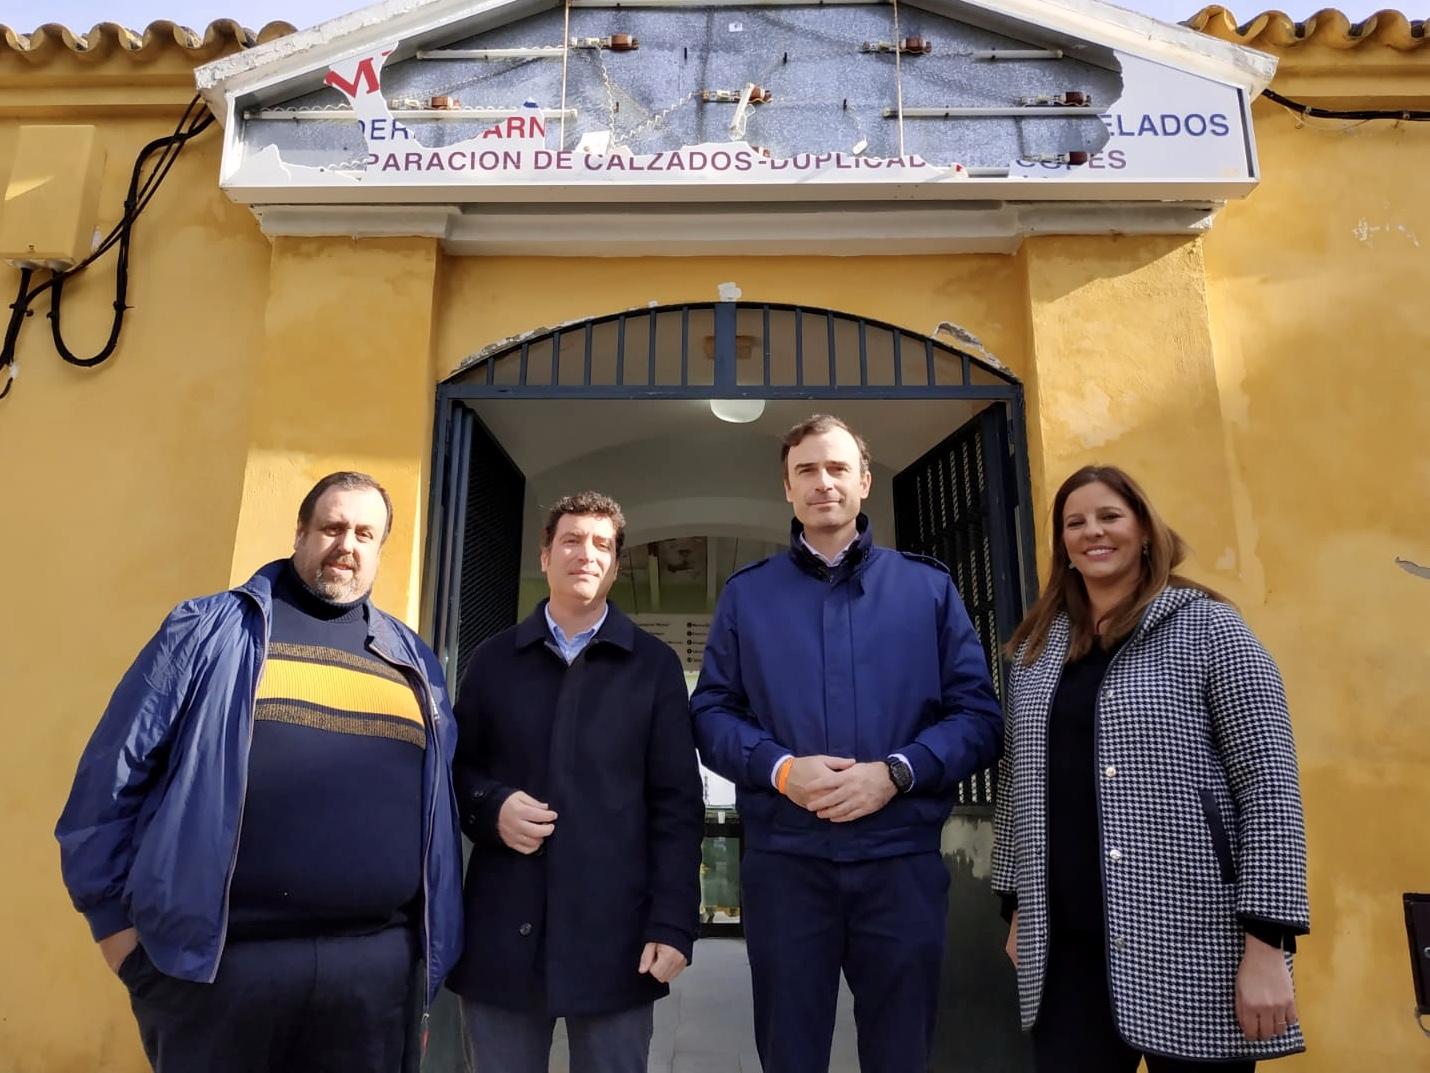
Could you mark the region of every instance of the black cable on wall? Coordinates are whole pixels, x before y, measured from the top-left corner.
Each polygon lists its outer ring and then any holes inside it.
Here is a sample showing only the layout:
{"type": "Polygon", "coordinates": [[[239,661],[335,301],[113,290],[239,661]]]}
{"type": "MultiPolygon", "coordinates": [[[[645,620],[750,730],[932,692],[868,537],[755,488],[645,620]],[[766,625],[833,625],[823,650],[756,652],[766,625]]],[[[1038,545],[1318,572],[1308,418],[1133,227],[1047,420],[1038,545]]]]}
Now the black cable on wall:
{"type": "Polygon", "coordinates": [[[14,365],[20,331],[37,297],[50,291],[51,335],[57,352],[65,362],[81,367],[96,367],[110,358],[117,347],[127,306],[128,266],[134,225],[155,195],[186,144],[213,124],[214,116],[203,108],[199,96],[193,97],[172,134],[149,142],[139,153],[134,163],[121,219],[90,255],[72,268],[51,273],[48,279],[30,287],[36,269],[22,269],[17,300],[10,306],[11,314],[0,350],[0,370],[6,370],[5,386],[0,391],[0,400],[8,395],[14,383],[14,365]],[[118,250],[115,278],[114,313],[109,337],[99,351],[89,358],[76,355],[63,340],[61,314],[65,283],[116,246],[118,250]],[[157,157],[146,175],[146,166],[157,153],[157,157]]]}
{"type": "Polygon", "coordinates": [[[1312,106],[1294,100],[1267,88],[1261,94],[1267,99],[1291,111],[1304,116],[1314,118],[1353,120],[1374,120],[1425,121],[1430,120],[1430,110],[1404,109],[1357,109],[1345,110],[1329,109],[1312,106]]]}
{"type": "MultiPolygon", "coordinates": [[[[172,168],[185,144],[211,126],[215,118],[193,97],[172,134],[149,142],[140,152],[134,164],[121,219],[89,256],[71,269],[53,273],[44,281],[30,288],[35,269],[21,270],[19,289],[0,348],[0,369],[7,372],[0,399],[6,398],[14,384],[13,367],[20,331],[34,301],[48,290],[51,294],[49,317],[54,348],[65,362],[81,367],[95,367],[110,359],[117,347],[127,306],[128,265],[134,225],[172,168]],[[97,353],[87,358],[76,355],[63,340],[61,313],[65,282],[117,245],[119,250],[115,278],[114,314],[109,338],[97,353]],[[159,157],[145,178],[145,164],[157,153],[159,157]]],[[[1353,120],[1430,121],[1430,109],[1326,109],[1299,102],[1266,88],[1261,95],[1296,114],[1311,118],[1353,120]]]]}

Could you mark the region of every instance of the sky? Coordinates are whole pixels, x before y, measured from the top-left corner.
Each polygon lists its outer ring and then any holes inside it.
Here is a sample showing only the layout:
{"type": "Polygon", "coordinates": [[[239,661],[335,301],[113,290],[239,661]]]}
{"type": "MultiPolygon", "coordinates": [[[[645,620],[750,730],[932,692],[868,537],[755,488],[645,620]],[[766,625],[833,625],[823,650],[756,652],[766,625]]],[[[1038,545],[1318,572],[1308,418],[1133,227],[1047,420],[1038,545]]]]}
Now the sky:
{"type": "MultiPolygon", "coordinates": [[[[153,20],[166,19],[200,30],[218,18],[231,18],[254,30],[271,21],[286,21],[301,29],[367,5],[370,0],[0,0],[0,23],[25,33],[46,22],[58,22],[76,30],[87,30],[98,22],[113,21],[140,30],[153,20]]],[[[1393,0],[1340,0],[1280,0],[1279,9],[1299,20],[1328,5],[1337,6],[1354,22],[1385,6],[1397,6],[1393,0]]],[[[1188,18],[1203,6],[1204,0],[1122,0],[1122,5],[1173,22],[1188,18]]],[[[1266,9],[1278,6],[1278,0],[1221,0],[1242,22],[1266,9]]]]}

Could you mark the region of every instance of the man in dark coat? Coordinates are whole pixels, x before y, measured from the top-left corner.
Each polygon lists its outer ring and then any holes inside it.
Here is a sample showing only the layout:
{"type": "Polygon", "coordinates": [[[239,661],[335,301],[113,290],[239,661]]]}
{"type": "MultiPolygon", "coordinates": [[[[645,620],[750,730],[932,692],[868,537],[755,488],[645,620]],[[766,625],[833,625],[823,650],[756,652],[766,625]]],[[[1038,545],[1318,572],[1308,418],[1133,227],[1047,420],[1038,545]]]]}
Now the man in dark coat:
{"type": "Polygon", "coordinates": [[[681,665],[673,649],[641,629],[606,599],[617,575],[625,523],[619,505],[606,496],[588,492],[562,499],[550,510],[543,532],[541,563],[551,594],[526,620],[478,646],[466,668],[456,708],[460,739],[454,769],[463,831],[475,842],[464,888],[468,946],[448,985],[462,996],[468,1035],[478,1073],[546,1073],[555,1018],[565,1017],[574,1073],[646,1073],[655,1002],[689,962],[698,927],[700,849],[703,830],[702,792],[681,665]]]}

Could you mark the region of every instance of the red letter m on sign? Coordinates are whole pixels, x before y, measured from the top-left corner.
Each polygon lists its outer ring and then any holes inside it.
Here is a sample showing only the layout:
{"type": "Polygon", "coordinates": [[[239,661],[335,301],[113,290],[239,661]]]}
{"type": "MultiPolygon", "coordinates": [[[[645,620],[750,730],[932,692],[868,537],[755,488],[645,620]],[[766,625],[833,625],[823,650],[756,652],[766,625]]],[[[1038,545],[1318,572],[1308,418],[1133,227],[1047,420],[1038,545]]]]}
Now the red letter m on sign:
{"type": "MultiPolygon", "coordinates": [[[[336,88],[349,98],[358,97],[360,85],[362,94],[371,94],[379,91],[379,82],[375,67],[376,57],[368,56],[358,62],[354,76],[350,82],[334,69],[330,69],[325,76],[325,84],[336,88]]],[[[385,51],[382,56],[388,55],[385,51]]]]}

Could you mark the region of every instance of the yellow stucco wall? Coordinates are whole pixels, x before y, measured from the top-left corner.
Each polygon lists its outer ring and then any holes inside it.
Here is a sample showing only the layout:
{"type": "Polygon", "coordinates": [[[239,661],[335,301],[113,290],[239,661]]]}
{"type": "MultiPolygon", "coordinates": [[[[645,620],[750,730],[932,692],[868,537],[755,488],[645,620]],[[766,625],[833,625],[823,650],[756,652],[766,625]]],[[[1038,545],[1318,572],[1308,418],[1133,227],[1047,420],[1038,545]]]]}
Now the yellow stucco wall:
{"type": "Polygon", "coordinates": [[[281,239],[274,242],[261,353],[254,368],[254,404],[230,580],[238,584],[275,555],[275,535],[291,525],[296,504],[316,480],[336,469],[353,469],[378,475],[394,501],[394,519],[374,594],[382,606],[416,623],[421,590],[422,537],[431,450],[434,384],[431,343],[433,290],[439,255],[435,239],[394,238],[357,243],[346,239],[281,239]]]}
{"type": "MultiPolygon", "coordinates": [[[[1297,124],[1276,108],[1256,106],[1264,185],[1226,210],[1207,238],[1049,237],[1028,241],[1016,256],[559,260],[443,257],[432,240],[264,240],[251,216],[216,191],[218,137],[197,141],[136,230],[130,315],[119,355],[101,370],[72,370],[53,355],[41,316],[26,327],[15,394],[0,404],[0,542],[7,566],[0,630],[0,709],[11,714],[11,747],[0,754],[0,851],[9,879],[0,917],[10,939],[0,979],[0,1071],[67,1073],[144,1068],[123,992],[106,973],[60,885],[51,831],[81,746],[119,673],[173,601],[222,586],[287,548],[297,499],[313,478],[336,466],[370,467],[392,487],[398,518],[377,597],[414,621],[420,587],[434,384],[480,347],[525,330],[656,302],[708,301],[733,282],[744,300],[800,303],[878,318],[924,333],[946,319],[972,331],[1028,385],[1034,493],[1043,506],[1066,471],[1091,459],[1128,464],[1197,549],[1194,571],[1232,595],[1281,662],[1291,695],[1308,801],[1314,928],[1297,966],[1310,1052],[1284,1068],[1329,1073],[1430,1069],[1430,1048],[1413,1024],[1399,892],[1430,887],[1430,845],[1423,833],[1430,746],[1419,699],[1430,694],[1430,651],[1423,626],[1430,584],[1394,566],[1395,555],[1429,565],[1430,375],[1422,300],[1430,217],[1415,176],[1430,159],[1425,126],[1297,124]]],[[[73,121],[99,122],[108,153],[101,212],[113,220],[135,151],[172,124],[157,111],[101,117],[92,103],[73,105],[73,121]]],[[[112,270],[102,262],[66,298],[67,329],[76,346],[104,336],[112,270]]],[[[0,178],[7,170],[19,121],[0,91],[0,178]]],[[[88,69],[58,60],[63,77],[86,87],[88,69]]],[[[13,295],[16,273],[0,267],[0,294],[13,295]]]]}
{"type": "MultiPolygon", "coordinates": [[[[110,692],[139,647],[177,600],[227,585],[240,502],[256,358],[261,349],[269,248],[246,213],[216,191],[219,140],[207,137],[183,156],[135,232],[128,314],[120,350],[109,363],[88,371],[63,364],[51,348],[43,298],[20,340],[18,381],[0,407],[0,557],[0,705],[10,741],[0,753],[0,854],[6,878],[0,904],[0,927],[9,938],[0,974],[0,1069],[8,1073],[72,1073],[143,1068],[123,989],[116,990],[60,882],[52,830],[80,752],[110,692]]],[[[144,143],[173,129],[174,117],[113,119],[100,125],[108,155],[101,199],[101,225],[107,230],[119,214],[134,157],[144,143]]],[[[67,288],[63,308],[67,342],[83,356],[94,352],[108,335],[114,276],[112,256],[67,288]]],[[[0,117],[0,176],[7,172],[17,124],[0,117]]],[[[0,266],[0,305],[15,301],[18,273],[0,266]]]]}
{"type": "Polygon", "coordinates": [[[1299,1065],[1320,1070],[1430,1070],[1430,1043],[1414,1025],[1401,892],[1430,890],[1430,737],[1425,698],[1430,697],[1430,582],[1396,567],[1396,557],[1430,564],[1430,331],[1423,313],[1430,217],[1418,173],[1430,156],[1430,131],[1425,124],[1305,122],[1259,103],[1254,113],[1265,182],[1247,202],[1231,206],[1205,242],[1217,370],[1243,552],[1241,596],[1254,626],[1282,663],[1293,708],[1308,816],[1314,931],[1297,966],[1312,1054],[1299,1065]]]}
{"type": "Polygon", "coordinates": [[[882,319],[928,335],[942,320],[976,328],[984,344],[1017,374],[1023,363],[1023,305],[1018,266],[1012,258],[996,255],[953,257],[777,258],[614,258],[591,262],[572,259],[510,258],[451,259],[444,266],[438,307],[437,366],[446,375],[482,346],[532,328],[655,304],[718,301],[722,284],[734,283],[741,301],[803,304],[882,319]]]}
{"type": "Polygon", "coordinates": [[[1224,454],[1208,445],[1219,442],[1220,422],[1201,243],[1176,236],[1036,237],[1025,242],[1019,254],[1026,270],[1028,331],[1035,359],[1040,463],[1034,465],[1035,498],[1048,504],[1064,476],[1092,460],[1114,459],[1156,491],[1159,508],[1202,555],[1203,565],[1233,574],[1235,537],[1224,454]]]}

